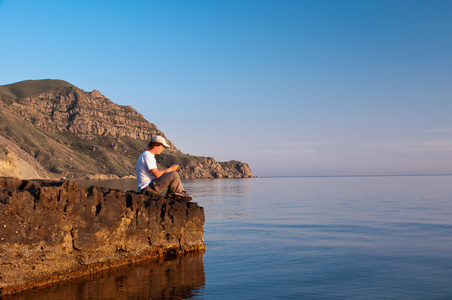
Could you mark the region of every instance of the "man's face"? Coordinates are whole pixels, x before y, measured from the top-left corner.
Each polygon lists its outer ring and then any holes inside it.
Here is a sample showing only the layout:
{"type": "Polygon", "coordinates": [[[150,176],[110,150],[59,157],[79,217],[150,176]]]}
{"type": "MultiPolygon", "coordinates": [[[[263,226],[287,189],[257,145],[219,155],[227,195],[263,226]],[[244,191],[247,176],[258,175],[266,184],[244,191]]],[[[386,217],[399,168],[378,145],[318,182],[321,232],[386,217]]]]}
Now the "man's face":
{"type": "Polygon", "coordinates": [[[158,153],[156,154],[161,154],[164,150],[166,148],[162,145],[158,145],[160,146],[157,146],[158,150],[158,153]]]}

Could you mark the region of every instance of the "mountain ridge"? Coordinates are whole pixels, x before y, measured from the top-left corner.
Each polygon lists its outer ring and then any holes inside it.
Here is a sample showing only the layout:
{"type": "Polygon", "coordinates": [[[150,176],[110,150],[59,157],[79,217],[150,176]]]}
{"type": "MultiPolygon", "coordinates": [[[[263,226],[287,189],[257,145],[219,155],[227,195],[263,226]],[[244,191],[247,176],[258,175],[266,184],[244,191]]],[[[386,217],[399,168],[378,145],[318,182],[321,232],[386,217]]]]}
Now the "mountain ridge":
{"type": "MultiPolygon", "coordinates": [[[[166,137],[164,133],[158,129],[156,125],[148,121],[138,112],[130,106],[124,106],[116,104],[96,90],[87,92],[63,80],[44,79],[46,80],[28,80],[0,86],[0,136],[4,137],[0,145],[0,175],[15,173],[10,171],[14,164],[12,152],[17,152],[18,147],[34,159],[32,165],[41,166],[39,172],[41,178],[96,179],[119,178],[130,178],[134,176],[136,160],[146,146],[151,137],[158,134],[166,137]]],[[[248,164],[236,161],[224,162],[216,162],[214,158],[188,155],[181,151],[167,138],[171,147],[157,158],[160,168],[176,163],[181,165],[180,174],[182,178],[240,178],[253,177],[248,164]]],[[[19,153],[15,159],[20,158],[24,153],[19,153]]]]}

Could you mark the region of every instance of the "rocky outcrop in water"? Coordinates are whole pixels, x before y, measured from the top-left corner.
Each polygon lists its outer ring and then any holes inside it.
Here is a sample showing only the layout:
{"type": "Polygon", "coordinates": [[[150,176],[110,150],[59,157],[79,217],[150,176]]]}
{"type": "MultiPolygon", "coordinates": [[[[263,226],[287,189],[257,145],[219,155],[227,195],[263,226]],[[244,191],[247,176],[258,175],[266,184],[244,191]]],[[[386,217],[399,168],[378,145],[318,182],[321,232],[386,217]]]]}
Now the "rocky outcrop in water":
{"type": "Polygon", "coordinates": [[[203,236],[204,212],[196,203],[171,200],[158,196],[152,196],[98,187],[82,187],[71,181],[38,181],[20,180],[16,178],[0,178],[0,294],[6,294],[49,283],[77,277],[129,263],[147,259],[162,259],[188,252],[204,249],[203,236]]]}
{"type": "Polygon", "coordinates": [[[232,161],[219,163],[213,157],[208,157],[201,160],[194,160],[190,161],[187,165],[183,165],[181,169],[181,178],[186,179],[216,178],[246,178],[253,177],[250,168],[248,164],[237,161],[232,161]]]}

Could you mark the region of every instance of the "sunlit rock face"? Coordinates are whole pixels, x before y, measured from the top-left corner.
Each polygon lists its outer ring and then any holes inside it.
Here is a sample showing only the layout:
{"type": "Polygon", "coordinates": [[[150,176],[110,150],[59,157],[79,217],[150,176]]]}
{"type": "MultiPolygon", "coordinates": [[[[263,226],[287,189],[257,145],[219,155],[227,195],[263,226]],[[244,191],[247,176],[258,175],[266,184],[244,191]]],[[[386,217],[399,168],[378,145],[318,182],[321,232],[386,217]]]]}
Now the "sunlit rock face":
{"type": "Polygon", "coordinates": [[[0,284],[1,294],[10,293],[56,281],[77,277],[136,261],[148,259],[162,259],[204,249],[203,235],[204,211],[197,203],[178,201],[161,197],[109,189],[101,187],[87,187],[78,185],[72,181],[50,181],[22,180],[15,178],[0,178],[0,284]]]}

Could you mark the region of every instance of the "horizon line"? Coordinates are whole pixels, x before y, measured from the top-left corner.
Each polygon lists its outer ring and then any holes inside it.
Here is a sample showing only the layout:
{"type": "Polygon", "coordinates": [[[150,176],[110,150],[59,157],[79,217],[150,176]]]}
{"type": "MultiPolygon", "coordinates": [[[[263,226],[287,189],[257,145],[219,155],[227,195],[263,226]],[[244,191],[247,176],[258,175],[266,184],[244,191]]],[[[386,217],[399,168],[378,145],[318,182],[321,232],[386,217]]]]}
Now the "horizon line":
{"type": "Polygon", "coordinates": [[[256,178],[275,178],[306,177],[306,178],[313,177],[405,177],[414,177],[419,176],[417,177],[428,176],[452,176],[452,174],[367,174],[363,175],[269,175],[261,176],[255,175],[256,178]]]}

